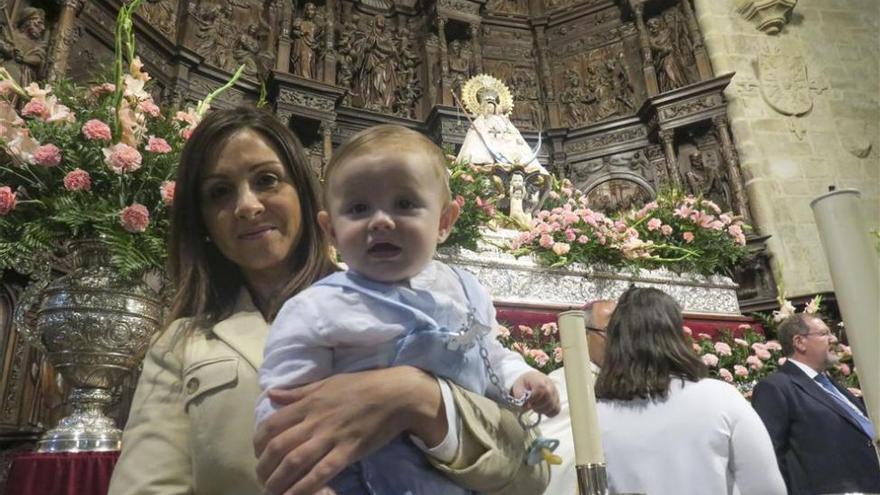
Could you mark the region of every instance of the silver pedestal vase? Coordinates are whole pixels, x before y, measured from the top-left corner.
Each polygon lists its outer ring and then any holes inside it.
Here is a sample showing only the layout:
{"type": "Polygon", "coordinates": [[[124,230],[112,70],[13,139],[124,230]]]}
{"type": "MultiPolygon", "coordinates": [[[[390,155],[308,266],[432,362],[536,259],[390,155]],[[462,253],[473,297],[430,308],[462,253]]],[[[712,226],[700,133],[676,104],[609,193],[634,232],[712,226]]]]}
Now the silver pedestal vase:
{"type": "Polygon", "coordinates": [[[72,388],[69,399],[73,412],[44,434],[38,442],[38,452],[113,451],[121,448],[121,432],[103,410],[113,402],[113,389],[140,364],[153,334],[158,330],[162,317],[162,307],[158,293],[145,283],[121,278],[110,265],[107,251],[100,242],[81,242],[71,249],[72,271],[57,279],[35,283],[28,287],[15,311],[15,325],[28,342],[44,351],[53,367],[72,388]]]}

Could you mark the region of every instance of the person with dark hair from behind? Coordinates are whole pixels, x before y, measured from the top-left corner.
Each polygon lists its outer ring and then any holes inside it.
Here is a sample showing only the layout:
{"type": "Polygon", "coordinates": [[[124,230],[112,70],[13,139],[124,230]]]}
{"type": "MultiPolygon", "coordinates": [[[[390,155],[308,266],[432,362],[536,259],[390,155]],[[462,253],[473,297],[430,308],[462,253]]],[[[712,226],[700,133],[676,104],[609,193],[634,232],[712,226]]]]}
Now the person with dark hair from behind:
{"type": "Polygon", "coordinates": [[[655,288],[630,288],[621,297],[609,324],[603,367],[596,384],[600,428],[607,465],[609,488],[613,493],[644,493],[652,495],[705,495],[709,494],[780,495],[786,493],[783,479],[773,463],[774,456],[768,433],[755,412],[736,389],[723,381],[707,378],[707,368],[693,351],[684,334],[682,313],[677,303],[667,294],[655,288]]]}
{"type": "Polygon", "coordinates": [[[863,404],[846,389],[824,373],[837,359],[830,347],[831,334],[827,325],[816,315],[799,313],[789,317],[778,327],[778,338],[787,361],[775,372],[758,383],[754,390],[752,404],[768,430],[775,449],[778,462],[791,495],[804,495],[855,492],[866,493],[880,493],[880,465],[877,452],[871,443],[876,433],[863,404]]]}

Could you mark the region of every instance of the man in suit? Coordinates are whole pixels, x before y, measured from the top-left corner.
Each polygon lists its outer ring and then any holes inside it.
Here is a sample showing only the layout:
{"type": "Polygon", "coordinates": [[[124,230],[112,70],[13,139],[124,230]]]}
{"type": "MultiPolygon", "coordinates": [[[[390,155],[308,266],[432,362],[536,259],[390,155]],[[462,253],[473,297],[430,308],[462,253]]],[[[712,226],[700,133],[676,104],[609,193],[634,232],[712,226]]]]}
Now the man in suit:
{"type": "Polygon", "coordinates": [[[773,442],[779,466],[791,495],[808,495],[853,492],[880,493],[880,464],[877,452],[872,444],[874,430],[863,404],[846,389],[835,382],[824,371],[836,361],[829,342],[831,335],[827,325],[815,315],[801,313],[789,317],[779,326],[778,336],[783,352],[789,358],[779,370],[762,380],[754,389],[752,404],[765,424],[773,442]]]}
{"type": "MultiPolygon", "coordinates": [[[[556,384],[560,400],[560,413],[554,417],[544,419],[540,426],[542,436],[559,440],[560,444],[555,453],[562,457],[562,464],[551,466],[551,476],[550,483],[544,491],[545,495],[573,494],[577,492],[574,449],[568,405],[567,391],[564,373],[564,368],[559,368],[548,375],[556,384]]],[[[606,330],[617,303],[610,300],[600,300],[587,304],[585,319],[590,360],[590,367],[594,374],[594,380],[604,362],[606,330]]]]}

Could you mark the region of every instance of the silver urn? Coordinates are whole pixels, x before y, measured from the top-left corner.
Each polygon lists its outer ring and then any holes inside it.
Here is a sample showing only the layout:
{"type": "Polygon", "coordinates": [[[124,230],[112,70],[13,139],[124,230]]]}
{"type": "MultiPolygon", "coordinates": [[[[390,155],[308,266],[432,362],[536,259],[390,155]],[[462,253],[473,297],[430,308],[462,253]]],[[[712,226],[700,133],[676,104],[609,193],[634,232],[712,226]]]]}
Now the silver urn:
{"type": "Polygon", "coordinates": [[[72,389],[69,399],[73,412],[44,434],[38,442],[38,452],[113,451],[121,448],[121,431],[103,410],[114,401],[112,390],[139,365],[149,345],[151,336],[158,330],[162,317],[162,307],[158,293],[143,281],[122,279],[110,265],[108,253],[100,242],[78,243],[72,250],[71,259],[72,270],[62,277],[32,284],[25,292],[15,312],[15,325],[29,343],[43,350],[54,369],[72,389]]]}

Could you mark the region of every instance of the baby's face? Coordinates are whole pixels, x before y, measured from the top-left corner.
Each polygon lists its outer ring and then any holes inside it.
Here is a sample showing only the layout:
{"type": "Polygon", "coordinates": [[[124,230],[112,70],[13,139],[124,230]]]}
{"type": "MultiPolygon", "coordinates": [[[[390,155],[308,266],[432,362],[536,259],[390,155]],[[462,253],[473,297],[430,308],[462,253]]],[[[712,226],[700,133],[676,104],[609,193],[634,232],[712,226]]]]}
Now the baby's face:
{"type": "Polygon", "coordinates": [[[446,238],[458,214],[457,205],[446,198],[440,181],[426,153],[415,150],[403,150],[391,148],[355,156],[340,164],[331,176],[329,186],[332,195],[328,202],[328,210],[319,214],[319,219],[344,261],[350,268],[371,279],[384,282],[395,282],[410,278],[420,272],[433,257],[437,244],[446,238]]]}

